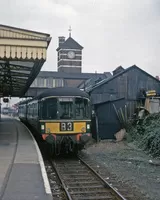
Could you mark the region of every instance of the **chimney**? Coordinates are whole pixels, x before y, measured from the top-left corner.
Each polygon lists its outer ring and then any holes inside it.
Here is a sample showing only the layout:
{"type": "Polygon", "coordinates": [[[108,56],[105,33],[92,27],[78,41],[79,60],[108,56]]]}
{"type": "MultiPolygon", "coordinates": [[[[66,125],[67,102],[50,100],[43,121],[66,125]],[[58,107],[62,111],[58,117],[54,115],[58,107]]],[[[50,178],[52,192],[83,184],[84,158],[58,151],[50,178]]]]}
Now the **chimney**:
{"type": "Polygon", "coordinates": [[[65,42],[65,37],[64,36],[60,36],[59,39],[59,48],[61,45],[62,44],[65,42]]]}

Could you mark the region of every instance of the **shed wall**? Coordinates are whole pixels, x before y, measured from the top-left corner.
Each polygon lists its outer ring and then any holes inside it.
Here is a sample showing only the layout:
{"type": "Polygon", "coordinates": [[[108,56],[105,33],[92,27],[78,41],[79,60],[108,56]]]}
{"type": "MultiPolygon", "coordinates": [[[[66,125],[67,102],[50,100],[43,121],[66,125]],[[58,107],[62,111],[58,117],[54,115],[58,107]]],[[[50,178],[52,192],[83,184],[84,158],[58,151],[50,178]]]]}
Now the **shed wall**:
{"type": "Polygon", "coordinates": [[[129,99],[136,100],[139,94],[140,90],[140,89],[144,88],[146,91],[149,90],[156,90],[159,94],[160,92],[160,82],[159,82],[154,78],[153,78],[147,74],[136,68],[134,68],[127,72],[127,83],[128,81],[127,99],[129,99]]]}
{"type": "Polygon", "coordinates": [[[156,90],[159,94],[160,92],[160,82],[157,81],[154,77],[152,78],[151,76],[137,68],[133,67],[133,68],[118,76],[102,85],[101,85],[90,92],[91,98],[93,104],[96,104],[112,100],[116,100],[120,98],[124,98],[132,100],[136,100],[139,94],[141,88],[143,88],[147,90],[156,90]]]}
{"type": "Polygon", "coordinates": [[[95,104],[100,103],[108,101],[116,100],[120,98],[125,98],[127,94],[127,75],[126,73],[119,76],[104,84],[94,89],[91,93],[91,99],[94,105],[95,104]]]}

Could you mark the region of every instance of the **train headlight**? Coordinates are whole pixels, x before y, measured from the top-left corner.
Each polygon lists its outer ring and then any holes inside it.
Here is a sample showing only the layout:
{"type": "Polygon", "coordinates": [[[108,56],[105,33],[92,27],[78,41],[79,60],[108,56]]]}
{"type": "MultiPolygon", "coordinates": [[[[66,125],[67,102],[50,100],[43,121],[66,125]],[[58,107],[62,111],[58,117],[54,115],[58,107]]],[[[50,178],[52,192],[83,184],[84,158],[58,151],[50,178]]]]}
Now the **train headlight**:
{"type": "Polygon", "coordinates": [[[90,124],[87,124],[87,129],[90,129],[90,124]]]}
{"type": "Polygon", "coordinates": [[[45,126],[43,125],[41,125],[41,130],[44,130],[45,128],[45,126]]]}

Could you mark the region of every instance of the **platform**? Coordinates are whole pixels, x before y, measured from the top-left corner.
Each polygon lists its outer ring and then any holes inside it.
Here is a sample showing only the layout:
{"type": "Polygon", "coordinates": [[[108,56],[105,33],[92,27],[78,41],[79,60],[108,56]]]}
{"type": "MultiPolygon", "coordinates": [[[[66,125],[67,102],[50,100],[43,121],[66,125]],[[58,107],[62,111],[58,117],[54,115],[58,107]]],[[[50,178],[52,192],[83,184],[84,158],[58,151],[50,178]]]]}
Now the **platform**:
{"type": "Polygon", "coordinates": [[[34,139],[27,128],[18,120],[7,117],[2,116],[0,123],[0,200],[51,200],[52,198],[51,191],[48,180],[43,161],[38,147],[34,139]]]}

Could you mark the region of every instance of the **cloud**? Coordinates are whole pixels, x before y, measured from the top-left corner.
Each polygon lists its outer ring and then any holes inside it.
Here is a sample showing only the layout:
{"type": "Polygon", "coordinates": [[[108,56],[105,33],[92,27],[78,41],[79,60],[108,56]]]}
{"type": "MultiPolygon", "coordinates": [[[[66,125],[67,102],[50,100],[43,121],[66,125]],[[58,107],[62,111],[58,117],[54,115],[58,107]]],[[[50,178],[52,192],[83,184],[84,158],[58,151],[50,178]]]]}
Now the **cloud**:
{"type": "Polygon", "coordinates": [[[19,0],[0,0],[0,6],[1,10],[0,15],[1,23],[24,28],[47,32],[51,34],[52,38],[48,51],[48,57],[47,61],[44,65],[43,70],[57,70],[57,57],[56,50],[58,43],[58,36],[63,35],[67,37],[69,25],[72,25],[73,32],[72,33],[73,38],[79,42],[84,47],[83,54],[83,71],[88,72],[93,71],[111,71],[116,67],[120,65],[127,67],[133,64],[136,64],[154,75],[159,74],[159,70],[160,60],[159,56],[160,46],[160,38],[159,40],[160,29],[159,25],[160,21],[160,4],[159,0],[111,0],[83,0],[79,1],[75,0],[29,0],[25,1],[19,0]]]}

